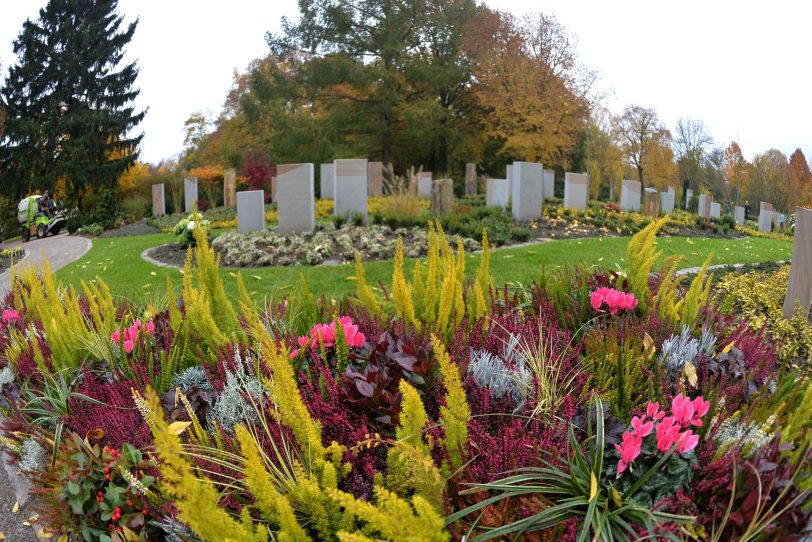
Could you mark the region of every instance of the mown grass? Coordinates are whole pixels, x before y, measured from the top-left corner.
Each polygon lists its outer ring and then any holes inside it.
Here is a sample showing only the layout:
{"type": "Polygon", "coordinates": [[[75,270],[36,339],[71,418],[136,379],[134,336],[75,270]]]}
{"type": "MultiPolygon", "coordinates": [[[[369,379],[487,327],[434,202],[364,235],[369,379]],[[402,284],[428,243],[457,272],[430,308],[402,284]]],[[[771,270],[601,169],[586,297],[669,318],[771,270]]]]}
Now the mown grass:
{"type": "MultiPolygon", "coordinates": [[[[82,280],[89,281],[99,277],[109,286],[114,294],[139,302],[158,301],[166,296],[166,278],[170,277],[175,288],[179,288],[182,280],[181,270],[155,266],[143,260],[140,253],[147,248],[174,241],[171,234],[155,234],[141,236],[94,239],[92,249],[82,258],[57,272],[58,280],[77,287],[82,280]]],[[[497,285],[513,282],[527,284],[539,278],[543,270],[547,272],[566,266],[595,266],[612,267],[625,262],[628,237],[603,237],[552,241],[545,243],[500,249],[492,252],[491,270],[497,285]]],[[[334,266],[302,266],[263,268],[220,269],[228,295],[236,296],[236,273],[241,272],[249,290],[258,302],[287,295],[302,273],[312,292],[337,300],[354,291],[354,266],[349,264],[334,266]]],[[[715,253],[713,264],[763,262],[791,258],[792,244],[788,241],[758,238],[728,239],[684,238],[658,238],[658,246],[664,257],[676,254],[683,255],[681,267],[700,266],[710,252],[715,253]]],[[[392,260],[366,263],[367,279],[371,284],[391,282],[392,260]]],[[[480,254],[469,254],[466,260],[466,272],[474,274],[479,263],[480,254]]],[[[407,268],[414,264],[407,261],[407,268]]]]}

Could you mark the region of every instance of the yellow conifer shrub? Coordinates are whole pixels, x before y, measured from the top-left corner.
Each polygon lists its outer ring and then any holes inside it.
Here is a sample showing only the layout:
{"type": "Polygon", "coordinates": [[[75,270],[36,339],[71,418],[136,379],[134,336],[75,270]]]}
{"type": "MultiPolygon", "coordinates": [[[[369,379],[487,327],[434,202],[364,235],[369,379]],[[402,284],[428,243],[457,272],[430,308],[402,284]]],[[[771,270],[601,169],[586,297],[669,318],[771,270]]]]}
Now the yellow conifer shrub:
{"type": "Polygon", "coordinates": [[[443,379],[443,383],[446,389],[446,404],[440,407],[440,423],[445,429],[445,445],[450,459],[451,465],[454,469],[459,469],[464,463],[468,438],[468,422],[471,416],[470,409],[457,366],[452,361],[444,346],[436,336],[432,336],[432,344],[434,355],[438,361],[439,366],[443,379]]]}
{"type": "Polygon", "coordinates": [[[647,311],[651,296],[648,286],[648,281],[651,270],[657,259],[661,256],[662,252],[655,252],[656,246],[656,234],[668,221],[670,217],[666,216],[652,222],[631,238],[627,247],[628,268],[627,273],[630,288],[636,297],[641,308],[647,311]]]}

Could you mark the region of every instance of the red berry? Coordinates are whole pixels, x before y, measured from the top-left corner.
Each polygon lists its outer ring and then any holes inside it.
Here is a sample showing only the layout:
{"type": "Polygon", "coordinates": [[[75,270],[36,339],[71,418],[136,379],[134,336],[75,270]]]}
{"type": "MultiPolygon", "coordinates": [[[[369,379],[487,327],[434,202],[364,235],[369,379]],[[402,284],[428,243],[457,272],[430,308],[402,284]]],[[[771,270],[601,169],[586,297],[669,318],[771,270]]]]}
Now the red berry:
{"type": "Polygon", "coordinates": [[[108,467],[106,467],[102,470],[106,473],[104,474],[109,474],[110,472],[110,468],[108,467]]]}
{"type": "Polygon", "coordinates": [[[107,480],[107,481],[111,480],[111,476],[108,474],[105,475],[105,480],[107,480]]]}

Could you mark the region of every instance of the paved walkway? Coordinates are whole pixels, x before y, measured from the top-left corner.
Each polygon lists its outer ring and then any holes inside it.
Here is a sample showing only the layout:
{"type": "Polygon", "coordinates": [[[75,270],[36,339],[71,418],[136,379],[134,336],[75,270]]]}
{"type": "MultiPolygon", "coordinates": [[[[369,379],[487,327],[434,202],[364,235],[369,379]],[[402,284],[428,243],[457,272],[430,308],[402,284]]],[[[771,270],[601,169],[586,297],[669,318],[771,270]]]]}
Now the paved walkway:
{"type": "MultiPolygon", "coordinates": [[[[31,262],[38,266],[42,264],[43,258],[47,259],[54,271],[78,259],[93,247],[91,240],[83,237],[69,236],[66,232],[56,236],[50,236],[43,239],[35,239],[23,244],[18,240],[4,244],[4,248],[24,247],[28,253],[22,263],[27,264],[31,262]]],[[[0,297],[10,289],[11,271],[0,272],[0,297]]]]}
{"type": "MultiPolygon", "coordinates": [[[[38,526],[33,528],[22,524],[31,518],[33,505],[27,494],[28,490],[26,481],[15,473],[16,469],[8,463],[5,454],[0,453],[0,505],[0,533],[5,534],[5,540],[20,542],[35,542],[37,538],[34,533],[39,530],[38,526]],[[13,512],[15,507],[19,508],[17,512],[13,512]]],[[[64,234],[33,240],[23,244],[18,240],[4,244],[6,248],[24,247],[27,252],[22,264],[32,263],[39,266],[46,257],[54,271],[80,258],[91,248],[92,242],[87,238],[71,236],[64,234]]],[[[11,272],[0,273],[0,297],[10,289],[11,272]]]]}

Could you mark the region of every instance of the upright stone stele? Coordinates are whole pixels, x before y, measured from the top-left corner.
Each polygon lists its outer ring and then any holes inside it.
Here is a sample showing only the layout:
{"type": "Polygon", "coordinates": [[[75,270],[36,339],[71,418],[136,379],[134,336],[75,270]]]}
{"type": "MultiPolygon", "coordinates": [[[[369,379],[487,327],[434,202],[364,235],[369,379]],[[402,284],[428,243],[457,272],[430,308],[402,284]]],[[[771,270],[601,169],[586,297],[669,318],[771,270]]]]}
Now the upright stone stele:
{"type": "Polygon", "coordinates": [[[472,196],[477,194],[477,177],[476,164],[472,163],[467,163],[465,173],[465,196],[472,196]]]}
{"type": "Polygon", "coordinates": [[[758,223],[760,232],[771,232],[772,228],[774,208],[771,203],[762,201],[759,208],[759,218],[758,223]]]}
{"type": "Polygon", "coordinates": [[[324,163],[320,165],[320,197],[323,199],[333,199],[334,179],[333,175],[334,171],[334,167],[333,163],[324,163]]]}
{"type": "Polygon", "coordinates": [[[278,180],[277,175],[275,175],[271,177],[271,201],[273,202],[277,202],[278,182],[278,180]]]}
{"type": "Polygon", "coordinates": [[[189,214],[192,210],[198,199],[198,181],[196,177],[184,178],[184,198],[185,212],[189,214]]]}
{"type": "Polygon", "coordinates": [[[659,217],[660,203],[660,199],[658,191],[654,188],[649,187],[644,190],[643,203],[643,211],[646,216],[655,217],[659,217]]]}
{"type": "Polygon", "coordinates": [[[721,204],[718,202],[713,202],[712,200],[710,207],[710,218],[720,218],[721,216],[721,204]]]}
{"type": "Polygon", "coordinates": [[[350,218],[357,214],[361,214],[366,222],[368,211],[368,164],[366,159],[341,159],[334,161],[334,215],[350,218]]]}
{"type": "Polygon", "coordinates": [[[692,189],[687,189],[686,192],[685,196],[686,196],[685,207],[687,210],[690,206],[690,203],[693,198],[694,193],[692,189]]]}
{"type": "Polygon", "coordinates": [[[706,195],[702,194],[703,195],[699,195],[698,202],[698,215],[703,218],[710,219],[711,215],[711,206],[712,200],[711,196],[706,195]]]}
{"type": "Polygon", "coordinates": [[[368,167],[368,194],[371,196],[381,196],[383,192],[383,162],[369,162],[368,167]]]}
{"type": "MultiPolygon", "coordinates": [[[[543,194],[543,199],[551,198],[555,197],[554,186],[555,188],[555,171],[551,169],[545,169],[543,172],[543,186],[542,190],[543,194]]],[[[587,195],[587,202],[588,200],[588,193],[587,195]]]]}
{"type": "Polygon", "coordinates": [[[263,231],[265,227],[264,200],[264,190],[255,190],[253,191],[241,191],[236,194],[236,200],[238,227],[239,232],[263,231]]]}
{"type": "Polygon", "coordinates": [[[623,211],[632,212],[639,212],[641,208],[642,188],[642,183],[638,181],[623,179],[621,186],[621,201],[620,206],[623,211]]]}
{"type": "Polygon", "coordinates": [[[588,178],[587,174],[566,172],[564,184],[564,199],[563,206],[566,208],[573,208],[581,210],[587,210],[588,206],[588,178]]]}
{"type": "Polygon", "coordinates": [[[236,206],[236,169],[230,168],[224,171],[224,182],[223,186],[224,202],[224,206],[228,208],[232,208],[236,206]]]}
{"type": "Polygon", "coordinates": [[[488,178],[486,184],[486,206],[491,207],[500,207],[503,209],[507,209],[509,203],[510,193],[510,183],[508,179],[494,179],[488,178]]]}
{"type": "Polygon", "coordinates": [[[797,208],[795,222],[795,234],[793,250],[791,271],[783,309],[784,316],[788,319],[793,316],[796,306],[800,305],[803,314],[808,316],[812,299],[812,209],[804,208],[797,208]]]}
{"type": "Polygon", "coordinates": [[[432,172],[428,172],[422,171],[418,178],[418,197],[424,199],[430,199],[431,195],[432,181],[432,172]]]}
{"type": "Polygon", "coordinates": [[[743,225],[745,220],[745,211],[744,207],[740,206],[735,206],[734,217],[737,225],[743,225]]]}
{"type": "Polygon", "coordinates": [[[675,189],[673,186],[669,186],[667,189],[667,192],[673,195],[675,195],[675,189]]]}
{"type": "Polygon", "coordinates": [[[514,162],[512,172],[513,177],[511,202],[513,219],[517,221],[526,221],[535,220],[541,217],[543,184],[542,180],[543,170],[543,164],[524,162],[514,162]]]}
{"type": "Polygon", "coordinates": [[[312,232],[315,227],[314,180],[314,166],[311,162],[301,164],[286,164],[277,166],[277,186],[279,227],[279,232],[312,232]]]}
{"type": "Polygon", "coordinates": [[[660,208],[662,213],[669,216],[673,214],[675,203],[675,194],[672,190],[667,192],[660,192],[660,208]]]}
{"type": "Polygon", "coordinates": [[[453,179],[438,179],[432,181],[431,200],[430,206],[431,212],[440,215],[452,212],[453,208],[453,179]]]}
{"type": "Polygon", "coordinates": [[[153,216],[161,216],[165,215],[165,197],[164,184],[152,184],[152,200],[153,216]]]}

